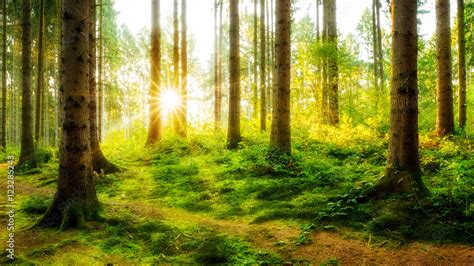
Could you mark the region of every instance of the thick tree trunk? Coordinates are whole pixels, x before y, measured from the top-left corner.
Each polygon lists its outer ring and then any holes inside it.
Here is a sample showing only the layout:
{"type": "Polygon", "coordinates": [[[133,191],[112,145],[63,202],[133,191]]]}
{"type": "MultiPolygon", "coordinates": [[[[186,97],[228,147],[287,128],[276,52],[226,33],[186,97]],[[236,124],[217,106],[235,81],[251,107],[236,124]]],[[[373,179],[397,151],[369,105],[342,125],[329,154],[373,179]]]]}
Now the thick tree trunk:
{"type": "Polygon", "coordinates": [[[3,0],[2,3],[2,62],[2,115],[0,143],[0,150],[6,148],[6,142],[7,144],[6,138],[7,124],[6,126],[7,120],[7,81],[6,83],[7,75],[7,64],[6,60],[7,56],[7,29],[6,31],[7,23],[7,0],[3,0]]]}
{"type": "Polygon", "coordinates": [[[417,24],[416,20],[417,12],[417,2],[410,0],[393,0],[392,5],[392,60],[391,117],[389,150],[386,173],[384,177],[369,191],[369,195],[376,197],[382,197],[388,194],[409,192],[422,195],[428,192],[422,181],[418,148],[419,144],[418,133],[418,99],[417,76],[417,24]]]}
{"type": "Polygon", "coordinates": [[[338,62],[337,33],[336,10],[336,0],[331,0],[329,2],[328,27],[328,42],[331,48],[332,52],[328,62],[329,90],[328,94],[329,108],[329,121],[331,125],[337,125],[339,122],[339,108],[338,89],[339,85],[338,70],[338,62]]]}
{"type": "Polygon", "coordinates": [[[152,145],[161,139],[161,113],[159,95],[160,97],[161,76],[160,78],[161,66],[161,54],[160,39],[161,35],[160,22],[160,4],[159,0],[152,0],[152,20],[151,43],[151,81],[150,96],[149,100],[150,104],[150,123],[146,145],[152,145]]]}
{"type": "Polygon", "coordinates": [[[21,150],[18,165],[19,168],[34,163],[34,145],[32,129],[33,127],[32,121],[31,98],[31,21],[31,4],[30,0],[22,0],[23,5],[22,10],[23,10],[22,33],[22,117],[21,150]]]}
{"type": "Polygon", "coordinates": [[[38,224],[42,227],[59,227],[63,229],[70,227],[81,226],[85,221],[97,219],[100,206],[96,193],[92,170],[90,147],[89,108],[89,88],[88,84],[89,62],[89,25],[88,16],[83,14],[89,14],[90,1],[64,0],[63,10],[62,69],[61,91],[64,101],[62,108],[64,115],[62,142],[60,149],[60,164],[57,190],[52,204],[38,224]]]}
{"type": "Polygon", "coordinates": [[[465,30],[464,11],[464,0],[457,0],[457,6],[458,4],[457,12],[458,34],[458,81],[458,92],[459,96],[458,103],[458,121],[460,129],[466,127],[466,113],[467,109],[466,94],[466,54],[465,56],[466,48],[465,30]]]}
{"type": "Polygon", "coordinates": [[[101,149],[98,137],[97,110],[97,106],[96,99],[97,95],[96,76],[96,69],[97,71],[96,61],[96,0],[89,0],[91,5],[90,9],[89,30],[89,79],[88,83],[90,96],[89,107],[90,138],[91,156],[93,170],[97,173],[103,173],[107,174],[119,171],[119,168],[106,159],[101,149]]]}
{"type": "Polygon", "coordinates": [[[451,51],[450,15],[450,5],[449,0],[436,0],[436,48],[437,58],[436,62],[437,78],[437,108],[436,133],[440,136],[450,135],[454,133],[453,97],[452,88],[452,72],[451,68],[452,64],[451,51]]]}
{"type": "Polygon", "coordinates": [[[186,0],[181,0],[181,25],[182,29],[181,34],[181,90],[180,94],[181,96],[181,104],[179,110],[180,122],[179,135],[186,138],[187,132],[187,80],[188,71],[187,38],[187,11],[186,0]]]}
{"type": "Polygon", "coordinates": [[[230,84],[229,95],[229,107],[228,130],[227,147],[230,149],[234,149],[238,148],[238,145],[241,140],[240,125],[240,101],[241,97],[240,92],[240,41],[239,28],[240,30],[239,21],[239,0],[230,0],[230,20],[229,33],[230,37],[229,40],[230,44],[229,61],[229,80],[230,84]]]}
{"type": "Polygon", "coordinates": [[[266,86],[266,59],[267,61],[266,54],[267,53],[266,44],[267,40],[266,35],[265,7],[265,0],[261,0],[260,3],[260,131],[266,131],[267,109],[267,100],[266,93],[267,95],[266,86]]]}
{"type": "Polygon", "coordinates": [[[44,0],[40,0],[40,12],[39,25],[38,48],[38,59],[37,78],[36,101],[36,107],[35,114],[36,112],[35,129],[35,142],[38,148],[40,144],[42,132],[42,128],[44,125],[43,115],[44,87],[44,0]]]}
{"type": "Polygon", "coordinates": [[[275,46],[276,57],[275,61],[276,73],[274,87],[275,85],[275,93],[274,98],[275,104],[272,119],[272,130],[271,135],[270,148],[287,154],[291,154],[291,138],[290,115],[290,102],[291,46],[291,0],[280,0],[276,2],[276,42],[275,46]]]}

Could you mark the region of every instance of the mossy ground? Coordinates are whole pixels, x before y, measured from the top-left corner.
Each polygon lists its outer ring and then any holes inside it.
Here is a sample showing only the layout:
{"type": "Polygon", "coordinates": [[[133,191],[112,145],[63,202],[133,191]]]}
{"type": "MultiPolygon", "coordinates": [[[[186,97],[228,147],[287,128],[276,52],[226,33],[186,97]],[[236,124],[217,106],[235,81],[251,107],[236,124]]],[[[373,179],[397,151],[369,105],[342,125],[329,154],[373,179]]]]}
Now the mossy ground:
{"type": "Polygon", "coordinates": [[[61,232],[49,229],[26,229],[48,208],[54,193],[57,174],[57,154],[52,150],[41,167],[20,173],[16,177],[17,227],[17,262],[64,264],[69,263],[179,263],[278,264],[286,261],[318,263],[333,265],[350,262],[362,263],[354,258],[348,258],[346,252],[324,245],[337,239],[338,246],[366,244],[368,249],[388,248],[391,254],[410,254],[407,247],[420,242],[426,245],[456,245],[474,256],[474,200],[474,159],[472,155],[472,140],[463,138],[437,139],[427,135],[421,135],[423,178],[432,195],[424,200],[406,194],[374,202],[366,198],[361,191],[374,184],[384,171],[387,146],[386,136],[364,126],[352,127],[343,125],[339,129],[319,127],[310,131],[294,131],[293,157],[268,153],[268,136],[258,133],[248,134],[237,151],[225,150],[225,134],[206,132],[190,132],[190,139],[181,139],[167,135],[154,148],[144,149],[144,131],[137,130],[128,141],[120,141],[120,132],[112,134],[103,147],[105,155],[113,162],[123,168],[123,172],[98,176],[97,190],[100,200],[104,206],[103,221],[89,223],[83,228],[61,232]]]}

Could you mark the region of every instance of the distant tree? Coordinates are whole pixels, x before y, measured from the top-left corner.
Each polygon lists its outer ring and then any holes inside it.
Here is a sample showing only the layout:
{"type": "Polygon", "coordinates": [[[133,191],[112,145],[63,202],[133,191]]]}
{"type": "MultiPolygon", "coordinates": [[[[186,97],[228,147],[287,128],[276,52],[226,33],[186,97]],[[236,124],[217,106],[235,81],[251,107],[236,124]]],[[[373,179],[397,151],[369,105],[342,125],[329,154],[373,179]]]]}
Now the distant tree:
{"type": "Polygon", "coordinates": [[[44,122],[45,112],[43,103],[44,99],[44,19],[45,11],[44,0],[40,0],[39,20],[38,41],[37,79],[36,98],[36,107],[35,114],[36,112],[35,127],[35,141],[38,148],[38,144],[39,146],[44,131],[42,127],[44,127],[44,122]]]}
{"type": "Polygon", "coordinates": [[[22,21],[22,113],[21,148],[20,156],[18,164],[19,168],[23,167],[25,165],[33,162],[34,158],[34,145],[32,128],[33,128],[32,118],[31,101],[31,38],[32,40],[31,31],[31,0],[22,0],[22,10],[23,14],[22,21]]]}
{"type": "Polygon", "coordinates": [[[266,131],[267,109],[267,104],[266,93],[267,95],[266,86],[266,54],[267,53],[266,44],[267,40],[266,35],[265,9],[265,0],[261,0],[260,3],[260,131],[266,131]]]}
{"type": "Polygon", "coordinates": [[[458,81],[458,93],[459,97],[458,102],[458,122],[460,128],[464,128],[466,124],[466,112],[467,108],[466,93],[466,48],[465,27],[464,4],[464,0],[457,0],[457,7],[458,45],[458,81]]]}
{"type": "Polygon", "coordinates": [[[253,93],[253,113],[256,114],[258,113],[258,79],[258,25],[258,0],[254,0],[254,6],[253,39],[253,83],[252,87],[253,93]]]}
{"type": "Polygon", "coordinates": [[[327,28],[327,40],[329,45],[331,49],[331,54],[328,60],[328,79],[330,88],[328,93],[329,109],[329,123],[336,126],[339,122],[339,81],[337,48],[337,33],[336,10],[336,0],[325,0],[330,3],[328,3],[327,28]]]}
{"type": "Polygon", "coordinates": [[[451,49],[450,16],[450,5],[449,0],[436,0],[436,48],[437,58],[436,62],[437,80],[437,105],[436,128],[436,133],[440,136],[450,135],[454,133],[453,95],[452,86],[452,72],[451,68],[452,64],[451,49]]]}
{"type": "Polygon", "coordinates": [[[371,196],[381,197],[393,193],[408,192],[422,195],[428,192],[421,178],[421,171],[419,158],[418,117],[417,57],[417,43],[418,39],[416,19],[417,15],[417,2],[410,0],[392,0],[392,56],[391,107],[389,141],[389,151],[385,176],[380,180],[370,192],[371,196]]]}
{"type": "Polygon", "coordinates": [[[1,109],[2,115],[1,127],[0,146],[0,150],[5,148],[7,143],[6,139],[7,133],[7,79],[7,28],[6,30],[7,24],[7,0],[2,0],[2,100],[1,105],[2,103],[1,109]]]}
{"type": "Polygon", "coordinates": [[[240,91],[240,56],[239,13],[239,0],[230,0],[230,17],[229,34],[230,40],[229,75],[230,73],[229,81],[230,85],[229,92],[229,109],[228,126],[227,147],[230,149],[234,149],[238,148],[238,145],[241,140],[240,125],[240,102],[241,98],[240,91]]]}
{"type": "Polygon", "coordinates": [[[273,98],[274,102],[271,133],[270,148],[287,154],[291,154],[291,137],[290,114],[290,101],[291,47],[291,0],[278,0],[275,5],[276,19],[276,30],[275,34],[276,38],[275,49],[275,68],[276,74],[274,82],[274,94],[273,98]]]}
{"type": "Polygon", "coordinates": [[[89,110],[89,100],[90,96],[88,75],[89,61],[89,26],[88,15],[90,11],[91,1],[63,0],[63,17],[62,58],[62,70],[61,91],[63,99],[62,108],[64,115],[62,140],[60,150],[60,157],[59,176],[57,184],[57,190],[52,203],[38,224],[44,227],[58,227],[62,229],[80,226],[86,221],[98,219],[100,206],[96,193],[92,170],[90,145],[89,110]]]}
{"type": "Polygon", "coordinates": [[[181,103],[178,109],[178,113],[180,118],[179,136],[185,137],[187,133],[186,134],[187,120],[187,86],[188,64],[188,49],[187,26],[187,11],[186,0],[182,0],[181,3],[181,58],[181,89],[180,93],[181,97],[181,103]]]}
{"type": "MultiPolygon", "coordinates": [[[[179,17],[178,4],[178,0],[173,0],[173,89],[176,94],[180,95],[180,55],[179,34],[179,17]]],[[[183,128],[183,124],[182,124],[180,112],[182,111],[179,106],[173,113],[172,117],[173,119],[174,129],[177,134],[181,136],[185,135],[183,128]]],[[[180,96],[180,100],[182,100],[180,96]]]]}
{"type": "Polygon", "coordinates": [[[161,69],[161,55],[160,40],[161,36],[160,21],[160,0],[152,0],[152,19],[151,42],[151,81],[150,96],[149,100],[150,104],[150,122],[148,132],[148,137],[146,143],[147,145],[151,145],[157,142],[161,139],[161,131],[160,102],[159,98],[160,94],[161,79],[160,75],[161,69]]]}

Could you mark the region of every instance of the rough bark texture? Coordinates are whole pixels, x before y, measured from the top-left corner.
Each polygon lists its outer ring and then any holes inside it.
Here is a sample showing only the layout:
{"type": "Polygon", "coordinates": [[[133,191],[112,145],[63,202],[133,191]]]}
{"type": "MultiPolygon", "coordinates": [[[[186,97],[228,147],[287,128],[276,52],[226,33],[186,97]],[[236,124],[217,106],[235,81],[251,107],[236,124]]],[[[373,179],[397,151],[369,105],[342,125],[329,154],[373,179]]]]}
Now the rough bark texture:
{"type": "Polygon", "coordinates": [[[238,145],[241,140],[240,125],[240,102],[241,98],[240,91],[240,56],[239,13],[239,0],[230,0],[230,20],[229,33],[230,37],[229,42],[230,42],[229,75],[230,88],[229,89],[229,107],[228,128],[227,147],[230,149],[234,149],[238,148],[238,145]]]}
{"type": "Polygon", "coordinates": [[[32,120],[31,99],[31,21],[31,4],[30,0],[23,0],[22,3],[23,16],[22,21],[22,114],[21,149],[18,167],[20,168],[29,164],[33,163],[34,157],[34,145],[32,128],[33,128],[32,120]]]}
{"type": "Polygon", "coordinates": [[[338,89],[339,85],[338,70],[338,62],[337,33],[336,10],[336,0],[329,1],[329,5],[328,12],[329,10],[327,27],[328,35],[328,42],[331,47],[332,52],[328,62],[329,90],[328,94],[329,108],[329,121],[331,125],[337,125],[339,122],[339,108],[338,89]]]}
{"type": "Polygon", "coordinates": [[[37,73],[36,103],[36,107],[35,114],[36,112],[35,129],[35,141],[38,148],[42,137],[42,128],[44,125],[43,115],[44,87],[44,0],[40,0],[40,15],[39,20],[38,53],[37,64],[38,62],[37,73]]]}
{"type": "Polygon", "coordinates": [[[146,145],[152,145],[161,139],[161,117],[160,102],[159,98],[160,94],[161,79],[160,75],[161,69],[161,65],[160,61],[161,55],[160,38],[161,34],[160,23],[160,5],[159,0],[152,0],[152,20],[151,43],[151,76],[150,99],[149,101],[150,105],[150,123],[146,145]]]}
{"type": "Polygon", "coordinates": [[[89,91],[90,94],[89,109],[90,137],[91,153],[93,171],[106,174],[119,171],[119,168],[107,160],[103,154],[102,149],[101,151],[98,135],[97,112],[97,104],[96,99],[97,95],[96,76],[96,69],[97,71],[96,61],[96,0],[89,0],[91,5],[90,9],[89,28],[89,91]]]}
{"type": "Polygon", "coordinates": [[[417,76],[417,31],[416,27],[417,5],[416,1],[408,0],[393,0],[392,5],[392,53],[391,112],[390,116],[391,120],[390,131],[389,150],[386,173],[384,177],[368,193],[375,197],[381,197],[388,194],[406,192],[411,193],[424,194],[428,191],[422,182],[418,148],[419,144],[418,133],[418,99],[417,76]]]}
{"type": "Polygon", "coordinates": [[[90,149],[89,104],[89,51],[89,24],[88,17],[90,5],[89,1],[64,0],[63,5],[62,19],[63,23],[62,52],[62,69],[61,90],[64,100],[62,107],[64,114],[62,141],[60,148],[60,163],[57,190],[52,204],[38,224],[41,226],[66,228],[81,226],[85,221],[97,219],[100,206],[96,193],[92,170],[90,149]]]}
{"type": "Polygon", "coordinates": [[[275,91],[274,100],[275,102],[272,119],[272,128],[270,146],[271,149],[277,150],[287,154],[291,154],[291,138],[290,115],[290,84],[291,62],[291,0],[281,0],[276,2],[276,29],[275,60],[276,73],[274,87],[275,85],[275,91]]]}
{"type": "Polygon", "coordinates": [[[449,0],[436,0],[436,52],[437,56],[436,60],[437,82],[437,108],[436,129],[436,133],[440,136],[450,135],[454,133],[453,97],[452,86],[452,72],[451,68],[452,64],[451,51],[450,15],[450,5],[449,0]]]}
{"type": "Polygon", "coordinates": [[[179,109],[180,125],[178,134],[183,137],[186,137],[187,133],[187,93],[188,57],[187,53],[188,49],[187,45],[187,11],[186,0],[181,0],[181,58],[180,56],[181,62],[181,89],[180,93],[181,97],[181,104],[179,109]]]}
{"type": "Polygon", "coordinates": [[[464,128],[466,125],[466,113],[467,109],[466,94],[466,58],[465,54],[466,50],[465,27],[464,14],[464,0],[457,0],[457,12],[458,34],[458,81],[458,92],[459,96],[458,103],[458,123],[460,128],[464,128]]]}
{"type": "Polygon", "coordinates": [[[266,44],[267,40],[266,35],[265,9],[265,1],[261,0],[260,5],[260,131],[266,131],[267,109],[267,100],[266,93],[267,95],[266,86],[266,59],[267,61],[266,54],[267,53],[266,44]]]}
{"type": "Polygon", "coordinates": [[[7,127],[6,129],[7,115],[7,104],[6,100],[7,96],[7,84],[6,80],[7,76],[7,65],[6,61],[7,55],[7,40],[6,36],[7,32],[6,28],[7,26],[6,20],[7,16],[7,0],[3,0],[2,3],[2,48],[3,46],[2,53],[2,110],[1,108],[2,114],[0,144],[0,150],[5,149],[7,141],[6,140],[6,135],[7,127]]]}

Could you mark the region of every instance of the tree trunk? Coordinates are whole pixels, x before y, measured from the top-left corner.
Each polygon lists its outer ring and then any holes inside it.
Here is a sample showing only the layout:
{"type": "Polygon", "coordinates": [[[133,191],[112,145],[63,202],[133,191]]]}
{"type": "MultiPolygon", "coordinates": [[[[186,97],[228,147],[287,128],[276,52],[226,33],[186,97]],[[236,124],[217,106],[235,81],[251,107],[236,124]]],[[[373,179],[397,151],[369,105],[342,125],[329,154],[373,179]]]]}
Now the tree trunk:
{"type": "Polygon", "coordinates": [[[62,141],[60,149],[60,164],[57,190],[52,204],[38,224],[42,227],[59,227],[63,229],[80,226],[86,221],[97,219],[100,206],[96,193],[92,170],[90,147],[89,106],[89,88],[88,84],[89,64],[89,24],[88,17],[90,6],[90,1],[84,1],[64,0],[63,10],[62,69],[61,91],[64,100],[62,107],[64,114],[62,141]]]}
{"type": "Polygon", "coordinates": [[[238,148],[238,145],[241,140],[240,127],[240,97],[241,99],[240,90],[240,41],[239,28],[240,30],[239,21],[239,0],[230,0],[230,18],[229,33],[230,37],[229,40],[230,44],[229,59],[229,81],[230,85],[229,92],[229,107],[228,130],[227,146],[229,150],[238,148]]]}
{"type": "Polygon", "coordinates": [[[153,145],[161,139],[161,113],[159,95],[160,97],[161,75],[160,77],[161,69],[161,53],[160,40],[161,36],[160,19],[160,4],[159,0],[152,0],[152,19],[151,42],[151,79],[150,96],[149,100],[150,104],[150,123],[146,145],[153,145]]]}
{"type": "Polygon", "coordinates": [[[0,150],[6,149],[6,137],[7,125],[6,127],[7,119],[7,81],[6,83],[7,75],[7,60],[6,62],[7,54],[7,40],[6,36],[7,32],[7,19],[6,21],[7,13],[7,0],[3,0],[2,3],[2,48],[3,46],[2,53],[2,123],[1,127],[0,146],[0,150]]]}
{"type": "Polygon", "coordinates": [[[98,135],[99,143],[102,139],[103,135],[102,128],[103,130],[103,102],[104,96],[103,98],[104,84],[103,78],[104,58],[104,52],[103,21],[104,14],[103,11],[103,4],[104,6],[103,0],[99,0],[99,21],[98,25],[99,41],[98,47],[99,51],[98,66],[98,120],[98,135]]]}
{"type": "Polygon", "coordinates": [[[458,103],[458,122],[460,128],[465,128],[466,124],[466,112],[467,108],[466,95],[466,58],[465,54],[466,50],[465,27],[464,14],[464,0],[457,0],[457,6],[458,4],[457,12],[458,34],[458,81],[458,92],[459,96],[458,103]]]}
{"type": "Polygon", "coordinates": [[[220,52],[218,44],[219,34],[219,22],[218,18],[219,2],[218,0],[215,0],[214,19],[215,24],[214,35],[214,113],[215,127],[216,131],[219,128],[220,124],[220,114],[218,106],[219,84],[219,62],[220,52]]]}
{"type": "Polygon", "coordinates": [[[31,4],[30,0],[23,0],[23,4],[22,11],[23,9],[22,34],[22,117],[21,150],[18,165],[19,168],[34,163],[34,145],[32,129],[33,128],[32,121],[31,98],[31,21],[31,4]]]}
{"type": "Polygon", "coordinates": [[[428,192],[422,181],[418,148],[419,144],[418,133],[418,98],[417,75],[417,2],[410,0],[392,0],[392,60],[391,105],[391,124],[389,134],[389,150],[386,173],[384,177],[369,191],[369,195],[375,197],[382,197],[388,194],[408,192],[422,195],[428,192]]]}
{"type": "Polygon", "coordinates": [[[38,58],[37,79],[36,102],[36,107],[35,114],[36,112],[35,129],[35,142],[38,148],[41,140],[43,122],[44,124],[43,115],[44,78],[44,0],[40,0],[40,12],[39,25],[38,48],[38,58]]]}
{"type": "Polygon", "coordinates": [[[291,138],[290,115],[290,96],[291,52],[291,0],[281,0],[276,2],[276,42],[275,46],[276,58],[275,60],[276,72],[274,87],[275,85],[275,96],[274,94],[275,107],[273,111],[272,122],[272,130],[271,135],[270,148],[287,154],[291,154],[291,138]]]}
{"type": "MultiPolygon", "coordinates": [[[[180,70],[179,66],[180,60],[180,56],[179,49],[180,51],[179,42],[179,23],[178,0],[173,0],[173,89],[176,94],[180,96],[180,70]]],[[[183,127],[181,119],[180,121],[181,116],[180,111],[181,113],[180,106],[173,110],[172,117],[175,133],[183,137],[183,127]]],[[[179,101],[182,101],[181,96],[179,101]]]]}
{"type": "Polygon", "coordinates": [[[253,46],[254,57],[253,60],[254,60],[253,69],[253,87],[252,85],[253,93],[253,113],[256,115],[258,112],[258,97],[259,99],[258,92],[258,39],[258,0],[254,0],[254,19],[253,46]]]}
{"type": "Polygon", "coordinates": [[[266,52],[267,54],[266,45],[267,40],[266,35],[265,9],[265,0],[261,0],[260,3],[260,131],[266,131],[267,110],[266,93],[267,95],[266,86],[266,52]]]}
{"type": "Polygon", "coordinates": [[[384,72],[383,61],[384,63],[383,53],[382,46],[383,48],[382,41],[382,35],[380,13],[381,3],[380,5],[380,0],[376,0],[376,4],[377,22],[377,35],[378,41],[377,39],[378,53],[379,74],[380,84],[380,89],[383,93],[385,84],[384,80],[384,72]]]}
{"type": "Polygon", "coordinates": [[[218,61],[218,84],[216,98],[216,113],[218,124],[218,126],[220,126],[222,115],[222,101],[223,95],[222,91],[223,71],[222,61],[223,47],[223,32],[224,28],[223,23],[223,0],[220,0],[219,9],[219,24],[218,51],[218,56],[219,54],[218,61]]]}
{"type": "Polygon", "coordinates": [[[97,71],[96,61],[96,0],[89,0],[91,4],[90,10],[89,29],[89,79],[88,83],[90,96],[89,107],[90,140],[92,168],[96,173],[103,173],[107,174],[119,171],[119,168],[106,159],[100,147],[98,136],[97,111],[97,106],[96,99],[97,95],[96,76],[96,69],[97,71]]]}
{"type": "MultiPolygon", "coordinates": [[[[329,73],[328,68],[328,55],[324,53],[322,60],[322,84],[321,111],[322,121],[325,125],[329,121],[328,116],[329,116],[328,97],[329,92],[328,73],[329,73]]],[[[325,46],[328,42],[328,33],[329,7],[329,0],[323,0],[323,22],[322,39],[325,46]]]]}
{"type": "Polygon", "coordinates": [[[373,47],[373,58],[374,78],[374,85],[376,93],[376,106],[378,109],[378,105],[379,95],[378,93],[379,89],[379,79],[378,66],[379,68],[378,60],[378,56],[377,33],[376,12],[376,1],[378,0],[372,0],[372,27],[373,47]]]}
{"type": "Polygon", "coordinates": [[[329,1],[328,28],[328,42],[331,48],[331,55],[328,62],[328,67],[329,83],[330,89],[328,94],[329,106],[329,121],[331,125],[337,125],[339,122],[339,113],[338,90],[339,85],[338,72],[338,58],[337,35],[336,10],[336,0],[331,0],[329,1]]]}
{"type": "Polygon", "coordinates": [[[436,0],[436,48],[437,58],[436,62],[437,78],[437,108],[436,133],[440,136],[450,135],[454,133],[453,97],[452,92],[452,72],[451,68],[452,64],[451,53],[450,15],[450,5],[449,0],[436,0]]]}
{"type": "Polygon", "coordinates": [[[181,25],[182,29],[181,34],[181,104],[179,109],[180,123],[180,131],[178,132],[181,137],[186,137],[187,134],[186,130],[187,124],[187,79],[188,71],[187,38],[187,13],[186,0],[182,0],[181,3],[181,25]]]}

